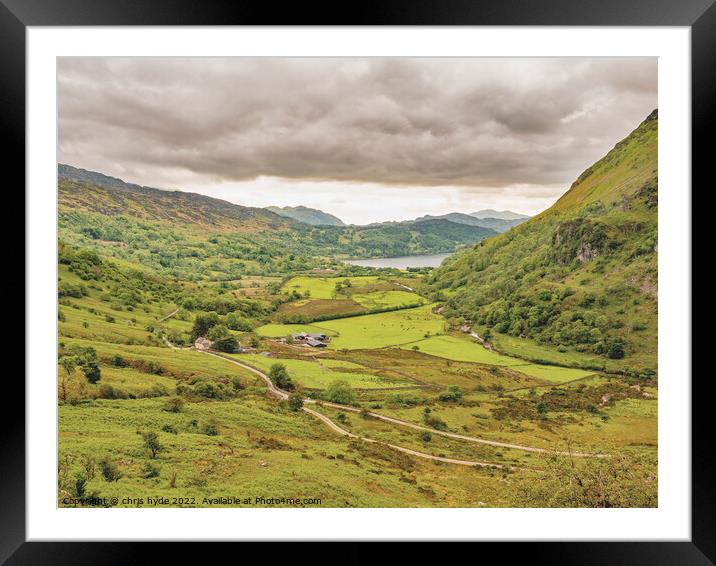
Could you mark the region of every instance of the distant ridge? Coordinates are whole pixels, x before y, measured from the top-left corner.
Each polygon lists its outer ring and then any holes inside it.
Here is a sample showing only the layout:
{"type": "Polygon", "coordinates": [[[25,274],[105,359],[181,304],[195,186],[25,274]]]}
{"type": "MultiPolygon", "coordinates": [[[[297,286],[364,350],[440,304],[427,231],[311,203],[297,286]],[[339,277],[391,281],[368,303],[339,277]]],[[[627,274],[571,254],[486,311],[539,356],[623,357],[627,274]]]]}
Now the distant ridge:
{"type": "Polygon", "coordinates": [[[525,220],[530,218],[530,216],[513,212],[508,210],[498,211],[491,209],[485,209],[468,214],[475,218],[483,219],[484,218],[493,218],[505,220],[516,220],[520,219],[525,220]]]}
{"type": "Polygon", "coordinates": [[[279,215],[312,225],[345,226],[345,223],[339,218],[333,215],[320,210],[303,206],[290,207],[290,206],[279,207],[275,206],[270,206],[266,209],[279,215]]]}
{"type": "Polygon", "coordinates": [[[442,219],[457,223],[473,226],[477,226],[493,230],[498,233],[502,233],[530,218],[524,217],[513,219],[506,219],[491,217],[478,218],[472,215],[460,213],[449,213],[447,214],[438,216],[426,215],[415,220],[415,222],[422,222],[430,220],[442,219]]]}

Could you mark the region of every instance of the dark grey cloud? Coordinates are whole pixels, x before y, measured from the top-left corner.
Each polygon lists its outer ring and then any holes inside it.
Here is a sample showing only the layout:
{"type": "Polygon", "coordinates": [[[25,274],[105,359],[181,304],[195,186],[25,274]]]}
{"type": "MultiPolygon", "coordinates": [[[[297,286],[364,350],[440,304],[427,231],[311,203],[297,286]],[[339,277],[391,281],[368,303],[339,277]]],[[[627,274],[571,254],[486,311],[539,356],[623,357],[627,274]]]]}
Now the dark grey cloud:
{"type": "Polygon", "coordinates": [[[62,58],[58,60],[59,156],[61,161],[122,176],[135,181],[164,186],[168,183],[239,181],[265,176],[302,180],[326,180],[420,186],[455,185],[471,191],[525,184],[541,186],[569,183],[639,123],[657,104],[657,61],[652,58],[600,59],[571,58],[537,59],[437,58],[433,59],[173,58],[62,58]]]}

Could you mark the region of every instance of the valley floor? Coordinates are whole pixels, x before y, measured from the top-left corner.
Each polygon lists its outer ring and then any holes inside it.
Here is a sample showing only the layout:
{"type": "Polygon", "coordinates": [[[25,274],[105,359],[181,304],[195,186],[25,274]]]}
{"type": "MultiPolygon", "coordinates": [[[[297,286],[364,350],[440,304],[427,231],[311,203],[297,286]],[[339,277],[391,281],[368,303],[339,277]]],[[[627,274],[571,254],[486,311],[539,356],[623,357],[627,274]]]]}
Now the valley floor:
{"type": "Polygon", "coordinates": [[[59,505],[160,506],[460,507],[543,506],[595,506],[594,494],[573,487],[559,498],[541,491],[540,485],[564,484],[563,474],[630,473],[631,491],[618,491],[624,506],[656,505],[656,388],[629,385],[597,372],[537,364],[489,351],[465,334],[449,332],[434,306],[393,283],[371,278],[352,278],[349,294],[336,298],[334,281],[303,277],[284,283],[283,291],[311,288],[311,301],[349,301],[390,310],[300,324],[272,323],[256,328],[257,343],[245,353],[202,352],[170,341],[191,331],[192,323],[175,304],[157,304],[127,311],[114,309],[103,300],[101,287],[61,306],[60,339],[63,352],[94,348],[103,377],[95,384],[86,383],[79,372],[60,368],[59,447],[59,505]],[[291,409],[288,392],[274,386],[268,374],[280,363],[305,397],[303,411],[291,409]],[[328,348],[316,349],[285,339],[300,331],[326,333],[328,348]],[[147,433],[155,433],[155,453],[146,440],[147,433]]]}

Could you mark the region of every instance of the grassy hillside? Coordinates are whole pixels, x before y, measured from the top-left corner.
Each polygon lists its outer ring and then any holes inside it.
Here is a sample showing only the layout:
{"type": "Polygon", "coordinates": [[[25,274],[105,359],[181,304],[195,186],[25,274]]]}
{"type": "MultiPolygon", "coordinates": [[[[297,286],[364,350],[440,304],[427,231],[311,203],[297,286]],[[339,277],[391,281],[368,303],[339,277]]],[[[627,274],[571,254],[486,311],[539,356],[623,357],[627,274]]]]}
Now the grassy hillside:
{"type": "Polygon", "coordinates": [[[471,244],[497,233],[478,226],[468,226],[444,220],[435,220],[417,223],[386,223],[367,226],[314,226],[283,217],[265,209],[246,207],[198,194],[141,187],[99,174],[59,165],[59,231],[61,239],[70,244],[94,250],[100,254],[138,263],[178,278],[236,279],[244,275],[276,275],[322,267],[337,267],[339,258],[381,257],[451,252],[460,246],[471,244]]]}
{"type": "Polygon", "coordinates": [[[427,287],[433,298],[445,300],[444,314],[458,322],[463,318],[471,320],[478,329],[492,334],[493,343],[511,353],[520,349],[520,343],[556,347],[561,352],[587,353],[604,360],[605,366],[656,371],[657,345],[657,164],[658,114],[655,110],[643,123],[599,161],[585,171],[551,208],[506,233],[478,244],[473,249],[449,258],[428,280],[427,287]]]}

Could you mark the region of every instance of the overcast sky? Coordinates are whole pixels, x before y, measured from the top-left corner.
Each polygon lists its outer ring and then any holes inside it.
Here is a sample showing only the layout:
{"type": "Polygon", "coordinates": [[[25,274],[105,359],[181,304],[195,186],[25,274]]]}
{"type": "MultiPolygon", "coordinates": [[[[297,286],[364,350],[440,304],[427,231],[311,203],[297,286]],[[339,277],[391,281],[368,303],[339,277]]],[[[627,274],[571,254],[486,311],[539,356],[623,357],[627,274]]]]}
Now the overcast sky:
{"type": "Polygon", "coordinates": [[[249,206],[302,205],[320,208],[353,223],[412,218],[422,215],[493,208],[533,214],[551,205],[586,167],[602,156],[657,107],[657,62],[655,58],[586,59],[582,58],[502,58],[58,58],[59,161],[149,186],[194,191],[249,206]]]}

